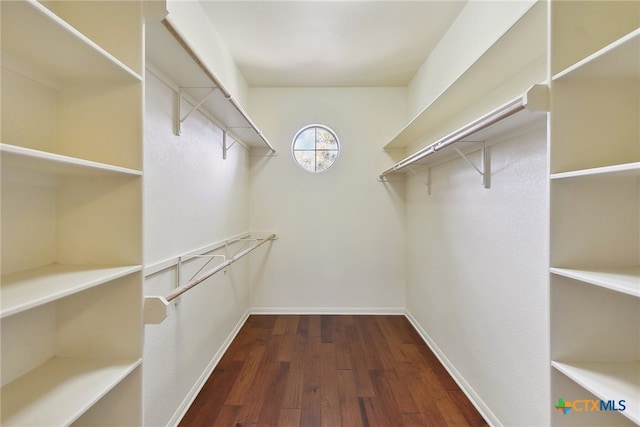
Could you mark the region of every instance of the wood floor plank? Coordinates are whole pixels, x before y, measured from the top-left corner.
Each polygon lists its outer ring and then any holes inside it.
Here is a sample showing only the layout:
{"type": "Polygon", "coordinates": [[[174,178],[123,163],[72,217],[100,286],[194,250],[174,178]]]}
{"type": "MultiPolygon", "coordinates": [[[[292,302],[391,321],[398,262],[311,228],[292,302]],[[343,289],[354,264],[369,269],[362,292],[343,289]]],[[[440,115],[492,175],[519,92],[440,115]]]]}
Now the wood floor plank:
{"type": "Polygon", "coordinates": [[[278,349],[275,361],[291,362],[293,358],[295,353],[296,343],[296,335],[292,334],[282,334],[282,341],[278,349]]]}
{"type": "Polygon", "coordinates": [[[302,400],[305,359],[304,359],[306,344],[309,337],[301,336],[296,336],[294,352],[291,358],[290,364],[285,386],[285,390],[282,403],[282,407],[288,409],[300,409],[302,400]]]}
{"type": "Polygon", "coordinates": [[[364,349],[366,346],[361,338],[356,325],[353,325],[347,328],[347,339],[349,343],[349,350],[353,367],[354,377],[357,389],[357,395],[360,397],[366,396],[373,397],[375,394],[369,373],[371,362],[367,356],[368,352],[364,349]]]}
{"type": "Polygon", "coordinates": [[[340,401],[337,380],[336,357],[335,343],[330,342],[321,342],[321,359],[320,363],[321,375],[321,382],[320,386],[321,394],[321,426],[326,427],[341,427],[340,401]]]}
{"type": "Polygon", "coordinates": [[[390,385],[388,379],[387,371],[379,370],[370,371],[370,372],[378,403],[376,408],[385,421],[383,425],[392,425],[393,422],[397,424],[401,417],[401,412],[390,385]]]}
{"type": "Polygon", "coordinates": [[[310,426],[319,426],[321,423],[321,408],[322,404],[321,383],[321,345],[319,333],[318,336],[309,337],[305,350],[304,366],[303,373],[303,384],[301,408],[301,425],[310,426]]]}
{"type": "Polygon", "coordinates": [[[289,366],[289,362],[273,362],[275,366],[265,388],[260,391],[264,396],[258,419],[258,426],[275,426],[278,422],[282,408],[282,402],[286,385],[286,381],[288,374],[289,366]]]}
{"type": "Polygon", "coordinates": [[[274,315],[261,315],[249,317],[180,423],[180,427],[299,427],[325,427],[462,426],[485,427],[486,423],[404,316],[274,315]]]}
{"type": "MultiPolygon", "coordinates": [[[[238,427],[236,421],[236,417],[240,409],[240,406],[230,405],[224,405],[214,419],[211,425],[221,425],[234,426],[238,427]]],[[[209,424],[204,423],[200,424],[189,424],[192,425],[199,425],[204,426],[209,424]]]]}
{"type": "Polygon", "coordinates": [[[263,356],[265,351],[265,346],[261,345],[252,348],[245,362],[239,375],[227,397],[225,403],[229,405],[243,405],[251,389],[263,356]]]}
{"type": "Polygon", "coordinates": [[[341,423],[345,427],[359,427],[363,425],[358,397],[356,390],[356,385],[353,371],[349,370],[338,370],[337,373],[338,392],[341,405],[340,409],[341,423]]]}
{"type": "Polygon", "coordinates": [[[316,315],[310,315],[309,324],[309,336],[316,337],[320,337],[321,335],[321,318],[324,316],[316,315]]]}
{"type": "Polygon", "coordinates": [[[282,381],[288,369],[288,363],[275,362],[275,357],[277,353],[277,348],[283,336],[272,335],[266,344],[263,355],[253,375],[251,385],[245,392],[242,407],[238,415],[237,421],[241,423],[256,424],[263,408],[263,404],[268,397],[277,397],[277,408],[279,408],[282,395],[274,396],[272,388],[282,381]]]}
{"type": "Polygon", "coordinates": [[[336,316],[334,324],[334,342],[336,345],[336,369],[343,370],[348,370],[352,369],[351,353],[349,349],[349,343],[346,332],[348,327],[353,324],[353,319],[349,316],[336,316]]]}
{"type": "Polygon", "coordinates": [[[385,378],[388,383],[390,390],[401,414],[416,413],[420,412],[419,406],[418,406],[403,380],[396,369],[393,370],[385,372],[385,378]]]}
{"type": "Polygon", "coordinates": [[[280,415],[276,427],[285,427],[300,426],[300,412],[301,412],[299,408],[284,408],[280,411],[280,415]]]}

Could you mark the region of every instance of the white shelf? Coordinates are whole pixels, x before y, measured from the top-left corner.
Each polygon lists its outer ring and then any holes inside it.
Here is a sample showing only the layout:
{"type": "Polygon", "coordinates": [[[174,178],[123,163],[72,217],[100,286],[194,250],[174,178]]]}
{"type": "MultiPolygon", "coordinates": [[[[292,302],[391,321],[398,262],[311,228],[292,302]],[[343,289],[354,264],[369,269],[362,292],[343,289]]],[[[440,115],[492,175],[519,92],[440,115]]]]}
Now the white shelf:
{"type": "Polygon", "coordinates": [[[270,148],[271,146],[260,130],[238,103],[232,98],[224,87],[218,82],[210,71],[205,69],[201,61],[193,57],[194,52],[189,52],[185,42],[180,43],[176,38],[178,32],[173,28],[174,35],[160,22],[149,21],[146,26],[146,34],[147,45],[145,53],[147,61],[153,65],[146,67],[150,70],[157,68],[175,85],[174,90],[180,89],[197,103],[206,98],[201,107],[217,119],[218,125],[222,128],[227,129],[230,135],[252,148],[270,148]],[[214,93],[207,97],[212,88],[217,86],[214,93]]]}
{"type": "Polygon", "coordinates": [[[78,418],[102,397],[141,364],[141,360],[113,360],[66,358],[54,358],[43,365],[3,387],[1,391],[2,397],[2,426],[48,426],[69,425],[78,418]]]}
{"type": "Polygon", "coordinates": [[[630,163],[617,165],[593,168],[573,171],[557,173],[551,174],[551,179],[561,179],[594,176],[631,176],[640,177],[640,162],[630,163]]]}
{"type": "Polygon", "coordinates": [[[639,80],[640,76],[638,72],[640,68],[640,28],[632,32],[566,69],[553,76],[553,80],[558,80],[565,77],[594,78],[629,79],[639,80]]]}
{"type": "Polygon", "coordinates": [[[72,294],[142,270],[142,266],[121,266],[117,267],[95,266],[83,266],[54,264],[47,266],[2,276],[2,283],[0,289],[0,318],[12,315],[56,300],[72,294]]]}
{"type": "Polygon", "coordinates": [[[640,362],[577,362],[563,363],[552,360],[552,366],[572,380],[602,400],[626,400],[626,410],[619,413],[637,424],[640,424],[640,362]]]}
{"type": "Polygon", "coordinates": [[[137,170],[81,159],[33,149],[7,144],[0,144],[0,150],[3,167],[11,167],[62,176],[93,176],[109,174],[121,174],[135,176],[141,176],[142,172],[137,170]]]}
{"type": "Polygon", "coordinates": [[[441,124],[458,115],[473,103],[488,103],[487,109],[498,106],[530,85],[538,83],[546,78],[542,67],[537,67],[537,63],[543,63],[546,56],[546,46],[542,23],[545,18],[545,12],[542,2],[534,6],[462,74],[439,94],[423,109],[414,117],[382,148],[386,150],[391,149],[407,148],[418,142],[441,124]],[[509,83],[515,74],[521,74],[523,70],[527,71],[522,78],[526,83],[520,80],[512,82],[511,95],[501,86],[509,83]],[[492,93],[501,93],[505,96],[499,98],[492,98],[492,93]],[[541,71],[535,71],[536,67],[541,71]]]}
{"type": "Polygon", "coordinates": [[[50,72],[62,81],[83,80],[123,80],[142,81],[139,75],[38,2],[33,0],[1,2],[2,30],[2,49],[38,68],[50,72]]]}
{"type": "Polygon", "coordinates": [[[577,269],[557,268],[553,267],[549,270],[554,274],[577,280],[640,298],[640,266],[633,267],[621,268],[595,269],[589,270],[577,269]]]}

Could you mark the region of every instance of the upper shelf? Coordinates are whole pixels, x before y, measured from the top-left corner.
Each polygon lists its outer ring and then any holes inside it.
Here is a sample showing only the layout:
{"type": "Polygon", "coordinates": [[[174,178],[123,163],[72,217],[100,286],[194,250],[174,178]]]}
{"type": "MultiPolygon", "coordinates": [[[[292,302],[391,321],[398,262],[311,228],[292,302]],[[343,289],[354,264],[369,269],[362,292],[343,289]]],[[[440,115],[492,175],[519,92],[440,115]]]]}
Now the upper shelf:
{"type": "Polygon", "coordinates": [[[268,148],[272,153],[276,151],[241,106],[226,90],[210,71],[205,67],[196,54],[180,36],[167,20],[159,22],[148,20],[146,28],[146,60],[157,67],[173,81],[185,93],[198,102],[204,99],[201,106],[218,120],[220,124],[234,139],[239,140],[251,148],[268,148]],[[215,88],[214,92],[208,97],[211,88],[215,88]]]}
{"type": "Polygon", "coordinates": [[[444,150],[458,143],[476,145],[480,142],[492,139],[501,134],[506,134],[515,129],[521,129],[532,126],[542,121],[546,120],[546,116],[538,113],[548,111],[548,87],[544,85],[534,85],[526,93],[494,110],[472,121],[468,124],[438,140],[430,145],[407,157],[383,172],[378,178],[382,179],[389,174],[404,172],[405,168],[412,165],[427,165],[450,154],[450,150],[444,150]]]}
{"type": "Polygon", "coordinates": [[[440,135],[459,126],[456,122],[448,126],[452,118],[462,118],[462,122],[477,116],[478,112],[491,109],[516,96],[522,89],[546,80],[546,15],[544,2],[538,2],[526,13],[501,37],[491,46],[465,71],[440,93],[384,146],[384,150],[406,148],[420,142],[420,138],[442,131],[440,135]],[[469,109],[472,105],[476,111],[469,109]]]}
{"type": "Polygon", "coordinates": [[[640,79],[640,28],[639,28],[566,69],[553,76],[553,80],[558,80],[565,77],[596,78],[640,79]]]}
{"type": "Polygon", "coordinates": [[[128,80],[141,81],[141,76],[38,2],[33,0],[1,2],[2,53],[18,58],[34,67],[48,72],[61,82],[84,80],[128,80]],[[60,52],[63,45],[64,51],[60,52]]]}

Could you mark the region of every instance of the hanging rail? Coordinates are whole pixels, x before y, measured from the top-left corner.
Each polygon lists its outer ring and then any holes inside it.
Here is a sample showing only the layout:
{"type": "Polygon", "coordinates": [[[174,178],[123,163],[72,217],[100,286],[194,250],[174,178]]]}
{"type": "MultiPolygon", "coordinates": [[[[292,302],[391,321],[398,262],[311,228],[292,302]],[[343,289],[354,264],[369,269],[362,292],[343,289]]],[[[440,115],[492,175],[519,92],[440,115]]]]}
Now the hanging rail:
{"type": "Polygon", "coordinates": [[[231,95],[217,78],[213,75],[181,36],[177,30],[173,27],[169,21],[165,18],[162,23],[168,31],[180,45],[213,84],[222,94],[226,99],[243,118],[247,123],[251,129],[253,129],[261,141],[265,144],[272,154],[276,154],[276,151],[270,143],[264,136],[262,132],[256,125],[239,103],[231,95]]]}
{"type": "Polygon", "coordinates": [[[530,111],[547,111],[547,85],[533,85],[525,94],[489,113],[477,119],[402,160],[383,172],[378,176],[381,182],[387,175],[398,172],[403,169],[418,162],[435,153],[454,144],[515,114],[526,109],[530,111]]]}
{"type": "Polygon", "coordinates": [[[224,270],[237,261],[267,242],[276,239],[276,234],[274,233],[262,239],[255,239],[256,243],[252,246],[239,252],[232,257],[223,262],[205,274],[188,282],[188,283],[177,288],[165,296],[155,296],[145,297],[145,323],[160,323],[167,315],[166,308],[171,301],[203,282],[217,273],[224,270]]]}

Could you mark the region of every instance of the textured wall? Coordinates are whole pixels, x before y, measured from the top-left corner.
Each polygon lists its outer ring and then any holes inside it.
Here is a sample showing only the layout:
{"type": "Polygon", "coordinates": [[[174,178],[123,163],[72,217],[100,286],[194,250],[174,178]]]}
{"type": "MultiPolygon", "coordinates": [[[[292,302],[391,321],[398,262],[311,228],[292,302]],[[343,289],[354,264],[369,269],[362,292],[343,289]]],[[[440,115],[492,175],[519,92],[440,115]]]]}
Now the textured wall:
{"type": "MultiPolygon", "coordinates": [[[[146,83],[145,154],[144,176],[145,264],[150,265],[226,239],[249,230],[248,171],[248,151],[237,144],[229,151],[227,160],[222,160],[221,131],[199,113],[193,114],[185,123],[181,137],[173,135],[173,107],[176,94],[148,71],[146,83]]],[[[248,262],[243,260],[234,264],[227,274],[220,273],[182,296],[174,311],[159,325],[145,325],[144,370],[144,421],[147,426],[168,425],[185,400],[207,371],[228,337],[248,309],[248,262]]],[[[174,267],[148,277],[145,282],[145,295],[163,295],[176,286],[177,271],[174,267]]],[[[182,282],[199,266],[196,260],[185,265],[182,282]]]]}
{"type": "MultiPolygon", "coordinates": [[[[407,184],[408,277],[407,308],[431,339],[493,414],[497,423],[504,425],[548,425],[549,404],[548,329],[548,196],[546,134],[543,128],[491,147],[491,189],[484,189],[480,184],[480,175],[460,158],[431,169],[432,195],[427,195],[425,184],[417,177],[411,177],[407,184]]],[[[469,157],[478,162],[478,153],[469,157]]]]}
{"type": "Polygon", "coordinates": [[[386,160],[381,148],[405,120],[405,90],[400,88],[323,88],[319,89],[252,89],[250,97],[251,112],[278,151],[278,155],[270,158],[252,157],[251,178],[251,228],[277,231],[280,238],[271,248],[268,263],[252,266],[252,306],[261,310],[322,311],[337,311],[401,309],[404,305],[405,267],[404,234],[404,210],[400,193],[375,180],[386,160]],[[294,135],[301,127],[314,123],[326,124],[336,132],[343,149],[336,164],[326,172],[314,174],[304,171],[293,160],[290,144],[294,135]]]}

